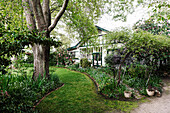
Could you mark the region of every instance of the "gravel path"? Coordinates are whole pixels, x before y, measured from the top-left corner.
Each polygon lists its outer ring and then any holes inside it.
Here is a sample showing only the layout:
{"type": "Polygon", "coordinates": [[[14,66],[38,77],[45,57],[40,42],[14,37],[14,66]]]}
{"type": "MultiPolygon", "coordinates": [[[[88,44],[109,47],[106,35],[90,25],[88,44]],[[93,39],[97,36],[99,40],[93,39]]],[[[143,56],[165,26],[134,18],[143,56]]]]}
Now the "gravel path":
{"type": "Polygon", "coordinates": [[[163,93],[161,97],[152,97],[148,98],[149,100],[149,102],[140,104],[138,108],[137,108],[130,112],[133,113],[170,113],[170,77],[167,78],[163,79],[163,81],[165,84],[163,88],[163,90],[164,88],[163,93]]]}

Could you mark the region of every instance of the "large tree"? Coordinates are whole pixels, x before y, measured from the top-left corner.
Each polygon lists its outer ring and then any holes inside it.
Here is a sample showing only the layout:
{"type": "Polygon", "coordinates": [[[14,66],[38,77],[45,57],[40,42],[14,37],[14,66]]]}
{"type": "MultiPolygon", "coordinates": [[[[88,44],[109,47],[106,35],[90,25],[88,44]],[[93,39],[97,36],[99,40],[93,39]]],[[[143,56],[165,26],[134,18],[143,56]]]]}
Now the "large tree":
{"type": "MultiPolygon", "coordinates": [[[[58,22],[61,18],[65,11],[67,11],[65,18],[68,24],[81,25],[76,19],[79,20],[83,20],[83,24],[93,25],[89,24],[92,23],[92,18],[93,20],[95,16],[97,17],[99,16],[99,12],[100,6],[99,8],[100,1],[86,1],[70,0],[70,4],[68,6],[69,0],[67,0],[61,1],[63,0],[53,1],[47,0],[22,0],[27,23],[29,30],[35,33],[41,34],[41,36],[43,36],[47,38],[50,38],[50,34],[51,32],[56,26],[58,22]],[[54,18],[52,24],[51,13],[57,10],[57,14],[55,13],[52,15],[56,17],[54,18]],[[87,16],[87,14],[89,18],[82,18],[86,16],[87,16]],[[89,8],[93,8],[92,10],[89,8]],[[86,19],[87,20],[84,20],[82,19],[86,19]]],[[[34,57],[34,73],[33,78],[37,79],[36,78],[40,75],[43,76],[45,73],[46,77],[49,77],[49,61],[50,45],[37,43],[33,43],[32,46],[33,53],[34,57]]],[[[83,35],[87,34],[89,30],[84,31],[83,27],[85,27],[82,25],[80,28],[82,35],[83,35]]],[[[87,28],[89,29],[90,28],[91,30],[91,27],[87,28]]]]}
{"type": "MultiPolygon", "coordinates": [[[[41,34],[43,36],[47,38],[50,38],[50,34],[51,32],[56,26],[63,15],[64,15],[63,22],[65,22],[67,26],[70,26],[70,28],[76,30],[78,33],[80,38],[87,38],[97,33],[94,24],[94,20],[98,19],[100,15],[104,12],[107,13],[107,11],[113,12],[112,13],[114,18],[118,18],[121,17],[121,19],[125,20],[125,18],[128,14],[133,12],[134,10],[134,6],[136,6],[136,4],[134,4],[134,0],[81,0],[55,0],[57,1],[51,0],[22,0],[27,23],[29,30],[35,33],[41,34]],[[53,17],[55,18],[50,18],[53,17]]],[[[34,73],[33,77],[35,78],[41,74],[43,76],[45,72],[46,77],[49,77],[49,57],[50,45],[37,43],[35,43],[31,45],[34,47],[32,48],[34,56],[34,73]]],[[[146,0],[137,0],[137,4],[146,3],[147,5],[148,1],[146,0]]],[[[148,3],[151,4],[153,3],[148,3]]]]}

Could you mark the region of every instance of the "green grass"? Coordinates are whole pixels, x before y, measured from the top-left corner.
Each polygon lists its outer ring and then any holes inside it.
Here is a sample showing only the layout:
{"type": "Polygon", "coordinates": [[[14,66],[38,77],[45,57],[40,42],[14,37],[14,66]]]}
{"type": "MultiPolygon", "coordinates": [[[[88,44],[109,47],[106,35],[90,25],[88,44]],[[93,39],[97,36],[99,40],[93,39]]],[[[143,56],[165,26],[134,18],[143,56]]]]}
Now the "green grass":
{"type": "Polygon", "coordinates": [[[115,111],[113,110],[119,111],[123,111],[128,112],[132,109],[138,106],[138,102],[132,102],[124,101],[112,100],[106,99],[100,95],[96,93],[96,88],[94,84],[91,79],[87,76],[81,73],[76,72],[61,68],[53,68],[54,72],[53,73],[58,75],[61,82],[63,82],[65,85],[61,88],[60,89],[55,91],[45,98],[37,107],[42,113],[78,113],[76,112],[83,113],[90,113],[94,112],[99,113],[107,111],[115,111]]]}

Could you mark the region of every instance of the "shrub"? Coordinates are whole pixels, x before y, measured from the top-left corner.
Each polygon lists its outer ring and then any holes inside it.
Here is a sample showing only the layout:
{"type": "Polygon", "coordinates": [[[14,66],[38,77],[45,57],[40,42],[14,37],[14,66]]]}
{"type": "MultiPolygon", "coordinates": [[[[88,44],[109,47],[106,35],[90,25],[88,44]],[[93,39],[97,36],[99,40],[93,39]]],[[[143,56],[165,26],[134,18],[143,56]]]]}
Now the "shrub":
{"type": "Polygon", "coordinates": [[[120,56],[112,54],[108,55],[105,57],[105,60],[106,64],[107,64],[112,67],[116,65],[116,64],[120,64],[121,58],[120,56]]]}
{"type": "Polygon", "coordinates": [[[79,68],[79,63],[73,65],[75,65],[75,68],[79,68]]]}
{"type": "Polygon", "coordinates": [[[57,63],[57,58],[56,57],[57,53],[55,51],[54,53],[50,53],[49,60],[50,67],[51,66],[55,66],[57,63]]]}
{"type": "Polygon", "coordinates": [[[91,62],[89,62],[87,58],[82,58],[80,61],[81,67],[84,68],[91,67],[91,62]]]}
{"type": "Polygon", "coordinates": [[[58,51],[55,52],[55,57],[57,61],[57,65],[65,65],[63,66],[68,65],[72,65],[74,63],[71,58],[67,50],[65,49],[60,48],[56,50],[58,51]]]}
{"type": "Polygon", "coordinates": [[[79,68],[79,63],[71,65],[73,69],[74,68],[79,68]]]}
{"type": "Polygon", "coordinates": [[[51,79],[49,81],[48,79],[39,77],[37,80],[38,81],[33,81],[33,79],[29,76],[25,75],[19,76],[21,75],[12,75],[8,74],[10,75],[0,75],[0,89],[1,93],[0,94],[0,106],[1,112],[33,112],[32,109],[36,102],[38,102],[40,98],[41,98],[50,91],[60,86],[59,78],[55,75],[51,75],[51,79]]]}
{"type": "Polygon", "coordinates": [[[131,64],[129,68],[128,69],[128,74],[133,77],[146,78],[148,75],[149,71],[148,73],[147,71],[146,73],[146,71],[147,67],[148,69],[148,71],[150,70],[149,69],[150,67],[145,65],[135,64],[131,64]],[[146,76],[145,77],[145,75],[146,75],[146,76]]]}
{"type": "Polygon", "coordinates": [[[34,61],[33,54],[28,54],[27,52],[27,60],[26,58],[25,63],[33,63],[34,61]]]}
{"type": "Polygon", "coordinates": [[[117,81],[114,79],[109,79],[109,80],[105,86],[103,88],[101,92],[106,95],[110,97],[111,98],[120,99],[122,96],[123,98],[124,92],[126,90],[126,86],[122,84],[118,85],[117,86],[117,81]]]}

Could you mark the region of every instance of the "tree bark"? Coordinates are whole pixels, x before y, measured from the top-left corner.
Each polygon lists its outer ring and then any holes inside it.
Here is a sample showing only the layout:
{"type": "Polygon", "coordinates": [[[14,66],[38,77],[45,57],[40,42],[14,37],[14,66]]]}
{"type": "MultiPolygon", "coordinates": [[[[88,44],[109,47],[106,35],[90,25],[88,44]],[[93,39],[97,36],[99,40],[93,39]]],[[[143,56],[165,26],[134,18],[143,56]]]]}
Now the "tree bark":
{"type": "MultiPolygon", "coordinates": [[[[68,4],[69,0],[65,0],[61,9],[55,18],[53,24],[51,24],[51,17],[49,4],[49,0],[43,0],[43,2],[42,7],[40,1],[41,0],[24,0],[22,1],[26,4],[24,5],[23,5],[29,30],[32,31],[36,30],[45,37],[50,38],[50,32],[54,29],[61,17],[64,13],[68,4]]],[[[43,77],[44,75],[48,78],[50,77],[49,74],[49,61],[50,49],[50,45],[45,45],[37,43],[34,43],[32,46],[33,53],[34,59],[34,70],[33,77],[31,77],[35,80],[37,79],[39,75],[43,77]]]]}
{"type": "Polygon", "coordinates": [[[55,27],[60,19],[64,13],[67,7],[69,0],[65,0],[61,9],[55,18],[54,23],[53,21],[53,25],[52,23],[48,28],[49,31],[51,32],[55,27]]]}
{"type": "Polygon", "coordinates": [[[39,76],[43,77],[44,76],[49,79],[50,78],[49,73],[49,61],[50,47],[49,45],[35,44],[34,42],[34,45],[32,49],[33,50],[34,62],[34,70],[33,79],[36,80],[39,76]]]}
{"type": "Polygon", "coordinates": [[[33,50],[34,62],[34,71],[33,78],[34,80],[38,78],[37,77],[40,75],[43,76],[44,72],[45,61],[44,54],[44,47],[42,45],[38,44],[36,44],[34,43],[32,50],[33,50]]]}
{"type": "Polygon", "coordinates": [[[26,18],[27,24],[28,29],[31,31],[35,30],[36,29],[36,25],[33,12],[32,7],[32,6],[29,0],[22,0],[23,4],[23,6],[26,18]]]}

